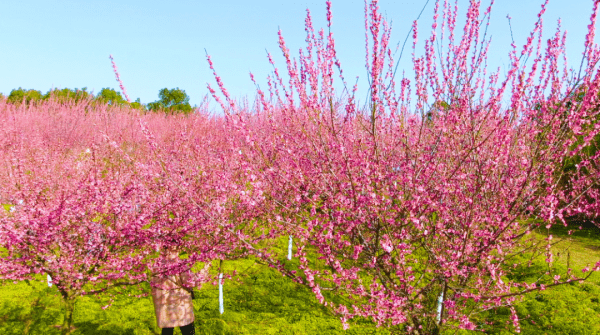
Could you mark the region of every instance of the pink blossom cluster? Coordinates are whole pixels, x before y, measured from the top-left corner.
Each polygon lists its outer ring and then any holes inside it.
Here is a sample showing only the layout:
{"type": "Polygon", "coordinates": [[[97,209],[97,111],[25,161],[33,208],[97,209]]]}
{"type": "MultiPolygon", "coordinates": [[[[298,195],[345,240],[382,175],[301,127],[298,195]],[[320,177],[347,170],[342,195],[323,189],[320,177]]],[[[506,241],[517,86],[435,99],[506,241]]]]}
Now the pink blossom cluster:
{"type": "Polygon", "coordinates": [[[116,80],[119,84],[120,88],[124,95],[127,102],[131,102],[129,97],[127,94],[125,86],[124,87],[123,83],[120,78],[119,72],[113,57],[112,54],[108,56],[110,58],[114,73],[115,73],[116,80]]]}

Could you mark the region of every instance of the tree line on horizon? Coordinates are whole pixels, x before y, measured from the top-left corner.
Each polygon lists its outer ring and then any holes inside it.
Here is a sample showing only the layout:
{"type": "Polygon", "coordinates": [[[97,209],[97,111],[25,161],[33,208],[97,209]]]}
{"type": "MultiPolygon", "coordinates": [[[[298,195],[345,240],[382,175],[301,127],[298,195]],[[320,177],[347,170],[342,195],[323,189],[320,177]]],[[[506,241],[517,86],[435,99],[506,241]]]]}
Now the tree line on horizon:
{"type": "Polygon", "coordinates": [[[0,93],[0,98],[6,98],[8,102],[17,105],[24,103],[28,105],[53,98],[60,102],[73,101],[76,103],[85,100],[91,100],[98,103],[114,106],[126,106],[143,111],[161,111],[172,114],[190,114],[194,109],[189,102],[190,98],[184,90],[177,88],[168,89],[164,88],[159,91],[159,100],[145,104],[141,102],[139,98],[132,102],[128,102],[121,93],[112,88],[102,88],[99,93],[95,95],[91,92],[87,91],[87,87],[71,89],[67,88],[59,89],[56,88],[48,90],[44,95],[39,90],[18,88],[19,89],[13,89],[7,97],[0,93]]]}

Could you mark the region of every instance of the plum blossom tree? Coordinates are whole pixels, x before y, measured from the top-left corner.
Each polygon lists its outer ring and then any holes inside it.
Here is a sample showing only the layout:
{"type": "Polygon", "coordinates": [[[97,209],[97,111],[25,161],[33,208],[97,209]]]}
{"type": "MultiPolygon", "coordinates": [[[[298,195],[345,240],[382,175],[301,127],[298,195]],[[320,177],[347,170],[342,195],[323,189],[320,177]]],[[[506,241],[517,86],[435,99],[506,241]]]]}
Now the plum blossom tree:
{"type": "Polygon", "coordinates": [[[105,291],[112,286],[132,285],[140,283],[145,277],[144,268],[139,266],[145,253],[136,248],[145,239],[142,229],[145,219],[132,210],[145,196],[145,191],[130,172],[122,169],[103,145],[92,146],[89,150],[76,150],[76,155],[65,154],[62,150],[46,151],[35,148],[28,148],[22,143],[13,143],[4,154],[5,162],[13,162],[10,166],[5,165],[2,170],[3,196],[10,195],[7,200],[12,206],[11,210],[3,212],[0,217],[0,244],[6,249],[0,260],[0,276],[5,279],[20,280],[37,278],[37,274],[49,275],[65,303],[65,317],[61,332],[68,333],[71,328],[75,299],[81,295],[105,291]]]}
{"type": "Polygon", "coordinates": [[[543,47],[542,28],[547,2],[543,4],[533,31],[520,51],[513,45],[510,52],[511,66],[504,77],[499,71],[489,73],[485,63],[490,40],[485,36],[492,6],[482,9],[480,1],[470,1],[462,36],[457,36],[458,5],[445,1],[436,1],[431,35],[426,41],[423,56],[417,55],[418,25],[413,25],[413,81],[404,75],[396,84],[389,40],[391,29],[379,12],[377,1],[365,2],[366,53],[370,96],[367,108],[359,110],[353,94],[337,97],[333,85],[336,66],[345,85],[331,30],[331,2],[326,1],[329,33],[314,31],[309,11],[306,21],[307,48],[300,51],[299,60],[292,59],[281,33],[279,43],[285,59],[290,82],[285,84],[277,69],[268,78],[270,99],[258,88],[254,114],[240,109],[229,96],[216,72],[215,76],[227,102],[222,102],[213,89],[208,86],[242,140],[238,143],[255,175],[269,183],[262,220],[268,220],[277,234],[295,236],[300,273],[292,276],[312,289],[318,299],[339,314],[344,325],[353,317],[366,317],[399,333],[430,334],[449,329],[482,329],[473,319],[481,311],[508,305],[512,312],[513,331],[519,332],[518,318],[512,305],[524,293],[588,278],[575,276],[571,269],[566,273],[555,273],[550,234],[541,245],[531,231],[564,222],[563,217],[574,210],[597,214],[597,169],[590,173],[589,166],[595,166],[599,155],[583,152],[598,133],[598,72],[599,48],[593,41],[599,1],[595,0],[580,75],[568,69],[565,53],[566,36],[559,28],[543,47]],[[511,279],[511,268],[518,265],[516,256],[526,251],[545,254],[550,270],[533,283],[511,279]],[[577,167],[569,172],[562,168],[565,155],[580,155],[577,167]],[[560,180],[577,176],[574,187],[560,188],[560,180]],[[576,98],[574,93],[577,87],[585,87],[576,98]]]}

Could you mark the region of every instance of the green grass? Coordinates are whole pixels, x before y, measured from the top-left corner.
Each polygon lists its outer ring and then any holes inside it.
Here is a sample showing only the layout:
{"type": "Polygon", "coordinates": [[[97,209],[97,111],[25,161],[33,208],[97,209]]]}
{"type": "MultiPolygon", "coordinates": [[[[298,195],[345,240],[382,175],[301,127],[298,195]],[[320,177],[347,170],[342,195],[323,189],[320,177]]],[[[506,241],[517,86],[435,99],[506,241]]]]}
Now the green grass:
{"type": "MultiPolygon", "coordinates": [[[[532,292],[524,296],[515,308],[520,319],[521,334],[552,334],[587,335],[600,334],[600,273],[593,273],[587,281],[583,283],[576,282],[555,287],[542,291],[532,292]]],[[[553,269],[554,273],[565,273],[568,263],[577,277],[582,275],[580,270],[590,263],[591,267],[600,260],[600,231],[594,225],[584,225],[580,231],[578,225],[566,227],[557,224],[549,230],[541,229],[534,233],[534,238],[542,242],[550,233],[553,237],[553,244],[552,249],[556,262],[553,269]]],[[[485,327],[487,334],[512,334],[511,329],[507,324],[511,311],[507,308],[499,308],[482,314],[479,320],[480,324],[486,322],[491,323],[485,327]]],[[[521,281],[533,282],[539,278],[539,274],[549,270],[544,255],[535,258],[530,267],[524,266],[515,269],[514,276],[521,281]]],[[[522,255],[520,260],[528,259],[530,255],[522,255]]],[[[542,280],[548,283],[553,282],[547,277],[542,280]]]]}
{"type": "MultiPolygon", "coordinates": [[[[273,270],[248,259],[224,262],[224,271],[236,270],[241,274],[234,279],[225,281],[224,289],[225,313],[221,316],[218,311],[218,287],[208,284],[196,292],[194,303],[195,320],[197,334],[351,334],[390,334],[384,329],[377,329],[370,321],[357,321],[349,331],[343,331],[339,319],[333,315],[315,299],[313,293],[273,270]]],[[[59,334],[59,326],[62,322],[61,300],[55,287],[48,288],[41,276],[39,282],[5,282],[0,288],[0,334],[59,334]]],[[[75,330],[72,334],[102,334],[106,335],[145,334],[161,334],[157,327],[151,297],[134,298],[140,292],[134,288],[119,295],[110,308],[102,310],[102,306],[106,305],[111,297],[107,295],[96,297],[82,297],[76,303],[74,316],[75,330]]],[[[144,285],[143,290],[149,293],[149,285],[144,285]]]]}
{"type": "MultiPolygon", "coordinates": [[[[566,267],[568,255],[570,254],[570,267],[576,270],[575,275],[581,275],[580,269],[584,268],[588,263],[592,268],[600,259],[600,230],[596,227],[588,223],[582,225],[580,230],[578,225],[566,227],[562,225],[555,225],[549,231],[545,229],[539,233],[545,237],[548,233],[553,235],[553,241],[557,242],[553,247],[553,251],[556,255],[557,259],[557,263],[566,267]],[[569,236],[568,231],[573,231],[569,236]]],[[[593,281],[600,281],[600,273],[595,273],[589,278],[593,281]]]]}
{"type": "MultiPolygon", "coordinates": [[[[224,262],[224,270],[228,272],[235,269],[239,275],[231,280],[226,280],[224,288],[225,312],[222,316],[218,311],[218,287],[208,284],[196,292],[197,298],[194,302],[195,322],[198,334],[369,334],[390,334],[386,329],[377,329],[372,323],[365,320],[356,320],[348,331],[343,331],[339,319],[317,302],[312,293],[306,288],[296,284],[279,273],[250,259],[224,262]]],[[[521,320],[522,334],[600,334],[600,274],[596,273],[587,282],[564,285],[544,291],[527,294],[516,307],[521,320]]],[[[0,334],[58,334],[63,315],[60,297],[55,287],[48,288],[44,278],[40,277],[38,281],[22,282],[2,282],[0,288],[0,334]]],[[[138,334],[159,334],[150,297],[135,298],[141,289],[133,288],[122,292],[107,310],[101,308],[109,303],[111,296],[83,297],[76,302],[74,318],[75,326],[74,334],[93,334],[115,335],[138,334]]],[[[553,235],[553,251],[556,256],[556,271],[565,271],[567,263],[576,270],[600,261],[600,233],[596,227],[588,226],[579,231],[576,226],[572,236],[567,233],[570,228],[557,226],[548,231],[543,229],[535,233],[535,238],[542,240],[549,233],[553,235]]],[[[509,319],[509,308],[500,308],[478,315],[478,322],[482,325],[487,321],[486,334],[511,334],[506,323],[509,319]]],[[[536,258],[530,267],[517,268],[514,274],[520,280],[534,281],[534,274],[546,271],[547,267],[543,256],[536,258]]],[[[140,291],[149,293],[149,285],[144,285],[140,291]]],[[[463,330],[460,334],[472,334],[463,330]]]]}

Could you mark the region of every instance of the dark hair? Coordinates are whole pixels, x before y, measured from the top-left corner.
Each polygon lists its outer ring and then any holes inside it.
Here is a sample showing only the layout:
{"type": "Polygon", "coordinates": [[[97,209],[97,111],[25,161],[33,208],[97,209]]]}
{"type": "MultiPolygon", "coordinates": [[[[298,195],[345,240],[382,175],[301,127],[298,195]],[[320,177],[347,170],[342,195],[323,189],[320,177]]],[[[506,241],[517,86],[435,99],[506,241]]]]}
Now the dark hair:
{"type": "Polygon", "coordinates": [[[173,237],[168,237],[163,240],[162,247],[163,250],[167,250],[172,248],[176,248],[178,244],[177,242],[179,241],[173,237]]]}

